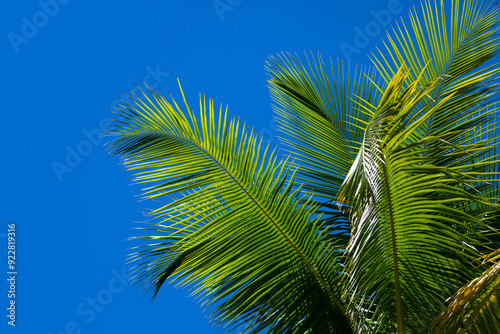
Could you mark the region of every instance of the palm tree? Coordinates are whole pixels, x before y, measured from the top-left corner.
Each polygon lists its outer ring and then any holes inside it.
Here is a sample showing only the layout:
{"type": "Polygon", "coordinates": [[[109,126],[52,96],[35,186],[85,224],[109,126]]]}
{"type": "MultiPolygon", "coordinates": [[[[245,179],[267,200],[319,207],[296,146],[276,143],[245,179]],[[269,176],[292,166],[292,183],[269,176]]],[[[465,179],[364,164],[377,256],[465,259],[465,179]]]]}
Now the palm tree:
{"type": "Polygon", "coordinates": [[[500,11],[473,1],[433,4],[426,0],[420,12],[414,8],[408,24],[398,23],[377,54],[372,55],[373,68],[359,68],[306,55],[304,62],[297,55],[283,54],[270,58],[267,64],[270,91],[288,155],[282,156],[275,148],[264,145],[258,133],[236,118],[228,119],[227,109],[200,95],[199,117],[188,105],[179,83],[185,109],[151,89],[120,104],[118,117],[108,135],[116,136],[108,147],[134,175],[134,182],[144,184],[143,199],[167,199],[148,213],[147,235],[132,238],[145,241],[131,255],[136,280],[155,296],[167,279],[189,287],[211,311],[211,319],[229,330],[238,329],[243,332],[302,333],[500,333],[499,176],[500,172],[496,100],[498,68],[489,62],[500,49],[498,34],[500,11]]]}

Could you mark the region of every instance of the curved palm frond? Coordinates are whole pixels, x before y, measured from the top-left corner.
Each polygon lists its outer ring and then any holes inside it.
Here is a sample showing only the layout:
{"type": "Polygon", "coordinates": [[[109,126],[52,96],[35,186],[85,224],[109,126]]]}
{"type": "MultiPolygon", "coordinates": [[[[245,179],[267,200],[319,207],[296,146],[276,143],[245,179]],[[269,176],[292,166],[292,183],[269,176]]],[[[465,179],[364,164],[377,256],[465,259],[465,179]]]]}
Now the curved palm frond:
{"type": "Polygon", "coordinates": [[[489,266],[480,276],[469,282],[458,291],[451,299],[451,301],[447,307],[435,320],[432,329],[432,333],[439,334],[453,334],[458,333],[477,334],[496,333],[500,332],[500,248],[498,250],[488,255],[483,257],[489,266]]]}
{"type": "MultiPolygon", "coordinates": [[[[346,206],[352,223],[352,236],[346,252],[347,260],[343,298],[358,326],[366,325],[364,333],[395,332],[404,334],[408,330],[423,334],[442,307],[443,301],[474,276],[467,264],[479,255],[475,247],[485,240],[472,227],[483,227],[482,218],[460,208],[475,204],[494,208],[492,200],[481,196],[472,184],[484,182],[482,172],[498,162],[498,156],[481,160],[482,154],[491,148],[491,141],[478,139],[473,143],[455,144],[452,139],[460,135],[455,128],[444,129],[440,134],[422,135],[427,127],[427,122],[441,107],[455,98],[456,93],[445,92],[430,103],[428,97],[440,83],[439,79],[424,82],[426,68],[411,82],[411,70],[402,66],[385,88],[377,105],[372,106],[371,119],[367,125],[358,155],[343,185],[338,201],[346,206]],[[477,162],[473,164],[463,164],[464,158],[477,162]],[[442,163],[443,159],[449,160],[447,164],[442,163]]],[[[494,110],[463,122],[472,127],[478,120],[487,123],[494,110]]],[[[461,110],[449,110],[451,118],[461,110]]],[[[488,178],[498,180],[498,172],[488,178]]]]}
{"type": "MultiPolygon", "coordinates": [[[[463,2],[458,0],[452,0],[448,9],[443,0],[437,1],[424,0],[420,14],[414,9],[410,17],[410,24],[398,23],[388,36],[383,48],[378,49],[378,54],[371,57],[379,74],[387,83],[404,63],[409,69],[405,85],[412,85],[419,73],[423,73],[420,82],[422,86],[434,81],[439,81],[422,101],[421,105],[430,104],[437,107],[421,129],[413,134],[414,141],[427,136],[438,136],[446,132],[453,134],[442,140],[426,143],[426,152],[433,152],[434,165],[453,168],[469,164],[476,166],[476,172],[481,171],[476,165],[483,164],[483,174],[480,181],[472,184],[483,197],[493,199],[492,192],[499,188],[496,183],[492,187],[488,181],[492,174],[498,172],[498,165],[488,163],[498,157],[498,133],[491,133],[496,131],[499,114],[495,104],[498,91],[498,76],[500,69],[497,63],[489,63],[500,51],[499,31],[500,27],[500,10],[489,3],[475,0],[463,2]],[[446,156],[447,145],[469,145],[485,138],[490,137],[490,149],[484,149],[483,154],[466,155],[458,159],[446,156]],[[454,93],[453,97],[438,107],[439,96],[454,93]]],[[[490,252],[500,240],[498,232],[492,233],[489,225],[484,230],[482,226],[471,226],[478,232],[488,237],[490,241],[477,246],[483,254],[490,252]]],[[[489,211],[489,205],[472,202],[457,203],[456,208],[469,213],[474,216],[483,216],[489,211]]]]}
{"type": "Polygon", "coordinates": [[[305,187],[317,195],[323,196],[331,200],[335,197],[356,156],[367,120],[361,106],[366,101],[373,101],[377,93],[370,79],[364,72],[370,72],[369,69],[357,68],[351,69],[350,63],[346,66],[342,63],[338,62],[336,71],[330,59],[331,70],[327,69],[321,56],[306,58],[308,66],[304,65],[298,57],[291,54],[275,56],[271,56],[266,65],[270,78],[268,83],[274,105],[279,130],[286,134],[281,139],[284,144],[291,148],[291,153],[296,156],[297,166],[300,173],[299,179],[305,183],[305,187]]]}
{"type": "Polygon", "coordinates": [[[200,114],[198,119],[187,104],[181,87],[182,96],[186,105],[187,118],[172,97],[172,105],[161,95],[152,91],[142,97],[132,96],[130,103],[122,103],[117,113],[120,117],[107,135],[118,136],[109,145],[109,150],[115,155],[121,156],[127,169],[134,171],[134,182],[150,185],[144,189],[144,199],[155,199],[173,196],[173,200],[148,213],[155,221],[148,230],[153,231],[150,235],[136,238],[155,242],[139,246],[130,259],[135,264],[136,279],[156,294],[164,282],[169,279],[196,288],[193,293],[201,297],[212,311],[212,319],[230,329],[246,325],[246,332],[255,333],[265,328],[270,333],[303,333],[310,330],[316,333],[351,333],[353,327],[340,299],[338,284],[340,268],[338,258],[345,244],[341,239],[336,246],[335,238],[322,228],[315,211],[317,207],[295,184],[295,176],[287,166],[287,160],[278,161],[277,153],[261,145],[256,133],[235,119],[227,120],[227,112],[221,106],[217,119],[214,104],[200,95],[200,114]]]}
{"type": "MultiPolygon", "coordinates": [[[[378,54],[371,57],[375,67],[387,84],[404,63],[409,68],[406,84],[411,85],[422,72],[422,78],[418,80],[424,86],[436,80],[440,80],[423,100],[422,104],[439,104],[437,97],[454,92],[453,98],[437,107],[432,116],[428,119],[422,133],[414,134],[420,137],[438,135],[445,131],[465,131],[464,122],[482,111],[488,109],[499,85],[494,82],[500,70],[496,64],[487,64],[500,50],[499,36],[500,10],[490,5],[483,6],[481,1],[473,0],[464,2],[452,0],[449,14],[443,0],[437,5],[436,1],[424,0],[422,4],[422,12],[420,16],[415,8],[411,14],[409,27],[403,22],[397,24],[384,43],[385,48],[378,49],[378,54]],[[458,108],[462,112],[456,112],[458,108]]],[[[452,143],[459,144],[470,139],[467,135],[455,137],[452,143]]],[[[433,145],[441,145],[438,141],[433,145]]],[[[480,121],[476,124],[485,124],[480,121]]]]}

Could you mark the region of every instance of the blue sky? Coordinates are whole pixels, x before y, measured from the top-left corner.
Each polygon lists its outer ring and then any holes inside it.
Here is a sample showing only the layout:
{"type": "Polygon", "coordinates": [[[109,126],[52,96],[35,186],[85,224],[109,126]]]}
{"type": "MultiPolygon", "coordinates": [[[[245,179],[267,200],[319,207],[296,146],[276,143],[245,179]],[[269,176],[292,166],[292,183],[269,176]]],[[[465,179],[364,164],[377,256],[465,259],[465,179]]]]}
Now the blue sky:
{"type": "Polygon", "coordinates": [[[210,326],[197,301],[188,296],[188,290],[165,286],[153,302],[127,281],[124,274],[127,249],[135,244],[124,240],[139,233],[133,229],[151,203],[137,202],[139,186],[128,185],[128,175],[118,163],[118,159],[108,156],[101,145],[106,141],[98,137],[100,126],[110,116],[111,107],[126,89],[143,80],[163,93],[178,90],[174,73],[179,76],[191,105],[196,108],[199,90],[229,105],[230,115],[240,115],[275,143],[277,133],[272,118],[271,100],[266,85],[267,76],[263,66],[267,57],[283,51],[321,53],[324,57],[341,58],[365,65],[369,64],[367,53],[373,52],[388,28],[400,15],[405,16],[412,1],[401,0],[351,1],[270,1],[262,2],[241,0],[199,1],[110,1],[31,0],[10,2],[2,12],[0,22],[2,40],[0,44],[4,127],[0,134],[4,149],[1,182],[0,259],[2,277],[7,278],[7,231],[9,223],[16,223],[16,328],[7,324],[8,286],[6,279],[0,282],[0,333],[222,333],[223,329],[210,326]]]}

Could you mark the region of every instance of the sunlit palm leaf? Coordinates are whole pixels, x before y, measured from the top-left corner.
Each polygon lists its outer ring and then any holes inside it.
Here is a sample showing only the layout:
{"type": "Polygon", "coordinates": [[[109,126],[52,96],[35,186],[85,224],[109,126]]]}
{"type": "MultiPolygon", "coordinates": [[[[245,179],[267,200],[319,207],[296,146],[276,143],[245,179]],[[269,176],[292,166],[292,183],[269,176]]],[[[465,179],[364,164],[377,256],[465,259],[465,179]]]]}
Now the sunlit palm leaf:
{"type": "Polygon", "coordinates": [[[134,182],[150,185],[144,189],[144,199],[162,199],[167,202],[149,213],[155,220],[150,229],[155,233],[137,239],[148,239],[156,242],[139,247],[131,260],[136,263],[137,279],[156,292],[168,278],[195,288],[194,294],[200,295],[212,312],[212,319],[232,329],[244,325],[251,334],[267,328],[270,333],[303,333],[310,329],[315,333],[351,333],[351,325],[339,297],[338,281],[340,269],[337,258],[345,244],[336,245],[335,237],[328,234],[315,217],[316,205],[302,195],[285,161],[278,162],[277,153],[261,146],[256,133],[234,119],[227,120],[227,113],[220,109],[216,118],[213,102],[200,96],[200,114],[198,119],[186,104],[186,117],[174,100],[172,105],[159,93],[151,92],[142,97],[134,96],[130,103],[123,103],[118,113],[121,117],[108,134],[118,137],[108,145],[112,153],[121,156],[128,170],[134,171],[134,182]],[[167,201],[170,196],[176,196],[172,201],[167,201]]]}
{"type": "MultiPolygon", "coordinates": [[[[416,9],[411,13],[410,24],[398,23],[384,44],[387,48],[381,48],[378,54],[371,56],[376,68],[385,81],[389,82],[400,67],[404,64],[410,68],[406,84],[414,82],[417,76],[426,68],[420,81],[423,86],[435,80],[439,81],[421,103],[439,103],[438,96],[455,92],[454,98],[440,106],[426,122],[423,133],[416,134],[417,136],[438,135],[446,130],[463,130],[463,121],[474,115],[474,109],[484,109],[495,93],[498,85],[491,83],[497,77],[498,68],[493,64],[486,63],[497,54],[500,46],[498,36],[500,17],[499,10],[475,0],[467,1],[452,0],[450,12],[447,11],[444,1],[434,2],[427,0],[422,2],[422,14],[416,9]],[[455,112],[459,108],[463,112],[455,112]]],[[[467,136],[455,136],[453,143],[460,143],[468,138],[467,136]]]]}

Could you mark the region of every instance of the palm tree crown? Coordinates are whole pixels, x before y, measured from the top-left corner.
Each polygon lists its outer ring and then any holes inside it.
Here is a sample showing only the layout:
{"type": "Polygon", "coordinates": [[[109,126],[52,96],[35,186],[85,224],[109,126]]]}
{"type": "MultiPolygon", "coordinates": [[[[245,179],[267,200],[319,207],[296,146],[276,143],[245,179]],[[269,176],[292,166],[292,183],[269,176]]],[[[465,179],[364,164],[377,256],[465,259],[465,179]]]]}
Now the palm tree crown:
{"type": "Polygon", "coordinates": [[[500,49],[498,34],[500,11],[474,1],[435,4],[425,0],[421,10],[413,9],[409,23],[399,22],[388,35],[381,50],[371,56],[373,68],[355,68],[340,61],[326,63],[321,56],[282,54],[269,58],[266,66],[282,141],[289,153],[285,156],[263,143],[258,133],[236,118],[228,119],[227,109],[200,95],[198,117],[188,105],[181,87],[184,108],[152,89],[121,103],[117,111],[119,117],[107,134],[115,137],[107,146],[134,175],[134,182],[144,184],[143,199],[169,198],[148,214],[147,235],[131,238],[144,241],[131,256],[136,280],[155,296],[167,279],[190,287],[212,311],[211,319],[229,330],[255,333],[500,333],[500,263],[499,138],[496,99],[499,68],[491,61],[500,49]]]}

